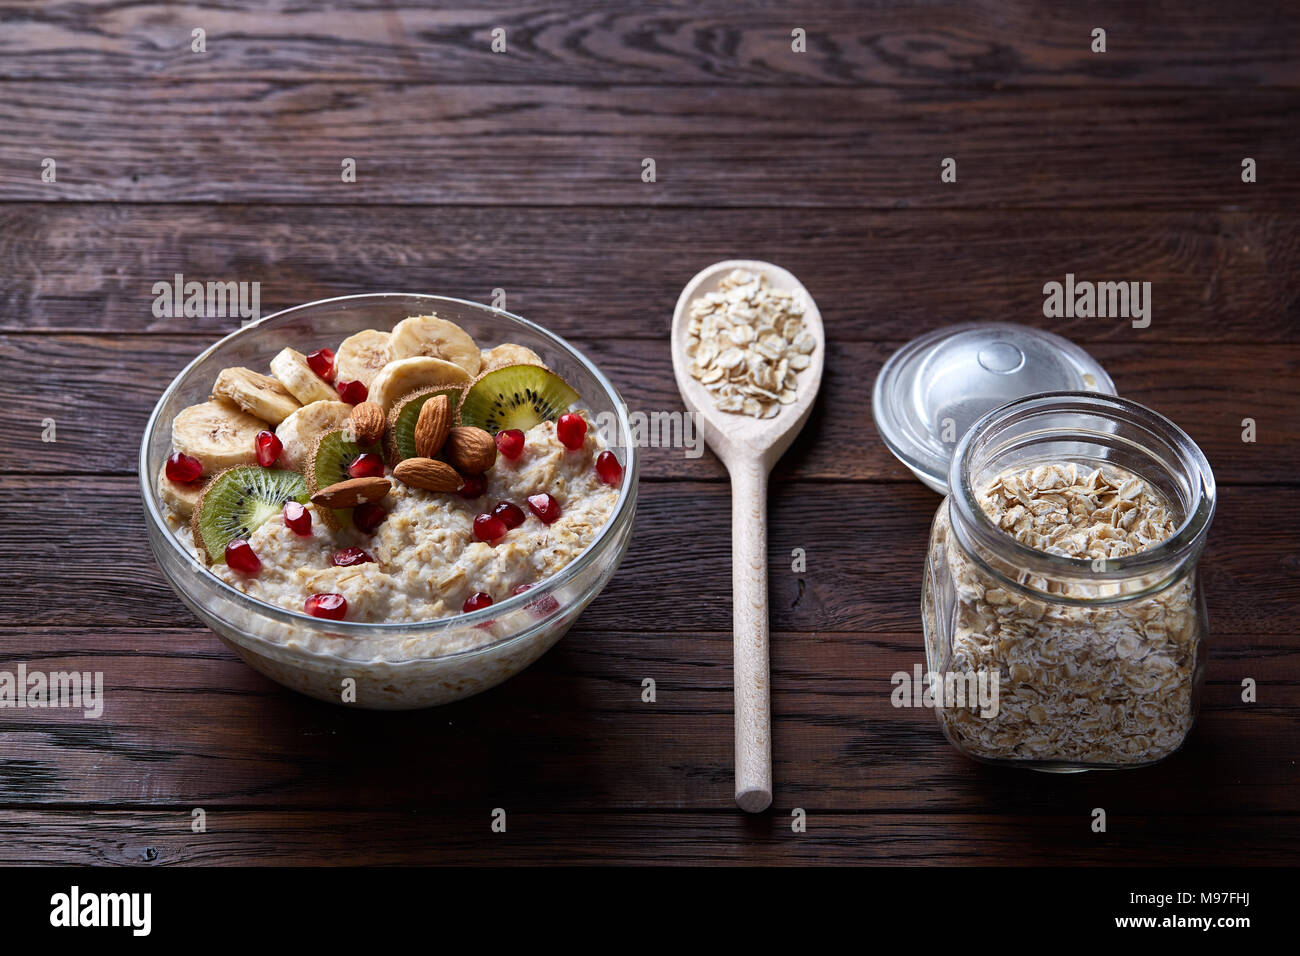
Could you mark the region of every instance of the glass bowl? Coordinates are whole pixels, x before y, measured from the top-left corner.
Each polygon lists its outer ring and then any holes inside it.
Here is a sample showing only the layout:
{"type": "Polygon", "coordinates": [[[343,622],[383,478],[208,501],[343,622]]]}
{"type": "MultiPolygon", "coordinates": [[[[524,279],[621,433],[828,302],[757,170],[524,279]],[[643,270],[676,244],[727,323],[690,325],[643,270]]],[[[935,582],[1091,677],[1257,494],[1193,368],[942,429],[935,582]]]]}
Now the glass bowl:
{"type": "Polygon", "coordinates": [[[184,604],[250,667],[287,687],[322,700],[373,709],[412,709],[442,704],[479,693],[513,676],[552,648],[611,578],[628,548],[636,510],[638,459],[624,404],[611,382],[582,354],[558,336],[516,315],[469,301],[430,295],[386,293],[331,298],[294,307],[258,320],[218,341],[193,360],[166,388],[149,418],[140,447],[139,478],[151,547],[165,578],[184,604]],[[320,619],[258,601],[217,578],[178,540],[162,509],[156,483],[171,446],[171,421],[183,407],[207,400],[218,372],[232,365],[265,370],[272,356],[288,345],[307,352],[322,345],[334,347],[347,336],[366,328],[388,329],[407,316],[433,313],[461,325],[484,348],[511,341],[529,347],[577,389],[594,422],[624,463],[624,478],[613,512],[593,542],[569,565],[523,594],[475,612],[419,623],[363,623],[320,619]]]}

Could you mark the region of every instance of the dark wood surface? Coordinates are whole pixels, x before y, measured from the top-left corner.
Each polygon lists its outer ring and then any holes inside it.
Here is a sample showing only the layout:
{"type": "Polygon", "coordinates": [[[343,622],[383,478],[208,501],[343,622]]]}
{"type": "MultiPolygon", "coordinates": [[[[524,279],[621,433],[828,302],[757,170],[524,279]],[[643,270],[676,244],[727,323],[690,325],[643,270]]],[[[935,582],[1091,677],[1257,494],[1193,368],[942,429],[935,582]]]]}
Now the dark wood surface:
{"type": "Polygon", "coordinates": [[[327,13],[275,3],[185,7],[112,2],[0,4],[0,397],[9,427],[0,431],[0,666],[103,671],[108,698],[104,716],[0,709],[0,863],[657,863],[1120,864],[1289,863],[1300,853],[1300,638],[1300,165],[1298,11],[1288,4],[1106,3],[1066,10],[1042,2],[757,4],[742,14],[726,2],[486,4],[477,9],[353,1],[327,13]],[[505,686],[457,705],[408,715],[355,712],[297,697],[250,671],[188,614],[160,577],[146,542],[134,466],[142,425],[167,380],[234,320],[154,318],[151,285],[172,277],[261,282],[263,312],[332,294],[401,289],[485,300],[500,286],[513,309],[569,337],[609,374],[634,410],[679,410],[666,339],[679,288],[704,264],[734,255],[767,258],[793,269],[818,299],[829,335],[824,394],[804,434],[778,466],[770,497],[775,808],[754,819],[732,807],[729,491],[716,458],[648,448],[635,539],[620,572],[558,648],[505,686]],[[948,746],[931,712],[891,707],[889,675],[922,662],[918,590],[929,522],[939,501],[887,453],[870,420],[870,382],[891,351],[916,333],[981,318],[1038,324],[1085,344],[1126,394],[1176,419],[1206,450],[1220,483],[1219,509],[1203,565],[1213,636],[1202,717],[1185,750],[1155,768],[1057,777],[975,765],[948,746]],[[1065,275],[1153,282],[1153,324],[1042,317],[1042,284],[1065,275]],[[958,158],[958,184],[938,181],[942,157],[958,158]],[[1092,27],[1107,28],[1109,53],[1088,52],[1092,27]],[[509,53],[488,51],[492,27],[506,27],[509,53]],[[208,30],[208,53],[188,52],[192,27],[208,30]],[[339,182],[342,157],[358,159],[358,183],[339,182]],[[790,53],[792,28],[808,30],[808,53],[790,53]],[[1259,182],[1241,183],[1242,157],[1258,160],[1259,182]],[[1092,808],[1107,809],[1108,833],[1090,832],[1092,808]],[[43,157],[57,159],[58,183],[40,181],[43,157]],[[1258,703],[1240,701],[1245,677],[1259,681],[1258,703]],[[488,828],[495,807],[508,811],[507,834],[488,828]],[[790,572],[791,549],[807,550],[807,572],[790,572]],[[640,181],[644,156],[657,160],[658,182],[640,181]],[[1241,442],[1242,419],[1256,419],[1258,442],[1241,442]],[[794,808],[808,812],[807,833],[790,831],[794,808]],[[655,678],[657,702],[641,702],[642,678],[655,678]],[[44,419],[56,419],[58,442],[41,441],[44,419]],[[190,831],[195,808],[207,812],[207,833],[190,831]]]}

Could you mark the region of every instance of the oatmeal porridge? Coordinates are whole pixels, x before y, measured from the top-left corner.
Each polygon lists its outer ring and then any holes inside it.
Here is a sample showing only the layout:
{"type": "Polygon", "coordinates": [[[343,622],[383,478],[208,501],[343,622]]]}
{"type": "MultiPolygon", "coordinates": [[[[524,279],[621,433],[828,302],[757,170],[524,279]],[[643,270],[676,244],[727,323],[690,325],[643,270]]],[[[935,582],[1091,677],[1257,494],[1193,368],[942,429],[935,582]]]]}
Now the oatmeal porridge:
{"type": "Polygon", "coordinates": [[[485,350],[453,323],[431,315],[407,318],[390,332],[368,329],[309,355],[287,348],[269,360],[270,376],[245,368],[226,369],[215,380],[211,400],[182,410],[172,422],[173,452],[159,477],[160,494],[173,531],[221,580],[260,601],[321,618],[362,622],[419,622],[479,610],[530,589],[556,574],[592,544],[615,510],[622,481],[622,464],[577,405],[581,397],[531,349],[507,342],[485,350]]]}

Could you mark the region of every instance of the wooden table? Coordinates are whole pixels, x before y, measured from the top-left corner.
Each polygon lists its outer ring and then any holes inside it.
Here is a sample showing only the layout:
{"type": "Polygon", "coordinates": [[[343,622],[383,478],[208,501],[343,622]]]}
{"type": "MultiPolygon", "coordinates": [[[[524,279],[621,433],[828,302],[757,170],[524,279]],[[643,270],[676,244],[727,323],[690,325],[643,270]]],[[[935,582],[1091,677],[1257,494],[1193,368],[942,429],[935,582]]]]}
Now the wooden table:
{"type": "Polygon", "coordinates": [[[4,667],[103,671],[108,699],[103,717],[0,708],[0,861],[122,863],[1245,863],[1295,862],[1298,820],[1300,528],[1300,131],[1295,8],[1188,0],[1090,4],[1087,13],[1025,0],[918,6],[826,0],[737,9],[731,2],[492,3],[490,11],[357,1],[325,13],[245,1],[193,7],[97,0],[81,4],[0,3],[0,402],[8,424],[0,435],[0,610],[4,667]],[[299,698],[251,672],[186,612],[162,580],[147,546],[134,469],[141,429],[164,384],[200,349],[237,325],[237,318],[154,318],[152,284],[173,279],[260,282],[262,312],[337,294],[401,289],[486,300],[503,288],[510,308],[567,336],[610,375],[635,411],[679,410],[666,338],[676,293],[699,267],[733,255],[773,260],[801,276],[821,305],[830,342],[823,396],[805,433],[778,467],[770,494],[775,806],[754,818],[733,807],[728,489],[716,459],[648,448],[635,539],[623,568],[566,639],[530,671],[482,697],[426,713],[362,713],[299,698]],[[991,319],[1037,324],[1084,344],[1110,371],[1120,391],[1179,421],[1207,452],[1220,482],[1220,506],[1203,566],[1214,635],[1201,721],[1185,751],[1149,770],[1056,777],[975,765],[949,747],[930,711],[892,708],[890,675],[923,662],[918,593],[929,522],[939,501],[890,456],[871,423],[869,387],[883,360],[907,338],[954,321],[991,319]],[[1153,321],[1044,319],[1042,285],[1065,276],[1153,283],[1153,321]],[[1091,52],[1093,27],[1107,29],[1107,53],[1091,52]],[[1242,679],[1258,681],[1258,703],[1242,703],[1242,679]],[[943,158],[957,159],[957,183],[940,181],[943,158]],[[507,833],[491,832],[493,808],[507,810],[507,833]],[[1091,832],[1094,807],[1107,810],[1107,833],[1091,832]],[[1242,182],[1242,158],[1257,161],[1258,182],[1242,182]],[[192,29],[205,29],[206,53],[191,52],[192,29]],[[807,571],[790,570],[794,548],[806,549],[807,571]],[[506,52],[491,51],[493,28],[505,28],[506,52]],[[341,181],[343,159],[356,160],[356,183],[341,181]],[[792,52],[792,30],[806,31],[806,53],[792,52]],[[656,702],[642,702],[642,679],[656,681],[656,702]],[[791,830],[794,809],[807,811],[807,832],[791,830]]]}

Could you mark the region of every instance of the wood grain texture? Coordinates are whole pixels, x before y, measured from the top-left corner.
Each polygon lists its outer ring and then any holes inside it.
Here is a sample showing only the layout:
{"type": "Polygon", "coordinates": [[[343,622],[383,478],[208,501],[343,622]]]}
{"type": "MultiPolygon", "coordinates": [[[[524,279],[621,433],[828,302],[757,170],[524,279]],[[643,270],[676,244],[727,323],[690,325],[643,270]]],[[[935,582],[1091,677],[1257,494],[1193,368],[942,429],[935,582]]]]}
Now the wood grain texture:
{"type": "Polygon", "coordinates": [[[1055,208],[1294,209],[1300,193],[1300,130],[1294,122],[1296,93],[1277,89],[1182,91],[1124,89],[915,91],[905,89],[467,86],[216,81],[202,85],[51,81],[0,82],[0,199],[25,201],[383,203],[393,204],[693,206],[811,208],[1055,208]],[[1247,155],[1259,163],[1259,182],[1243,184],[1240,162],[1247,155]],[[940,182],[942,158],[958,159],[958,183],[940,182]],[[43,157],[58,161],[57,183],[41,181],[43,157]],[[356,183],[340,181],[344,157],[357,160],[356,183]],[[656,182],[641,181],[646,156],[657,161],[656,182]]]}
{"type": "MultiPolygon", "coordinates": [[[[161,577],[148,546],[135,478],[103,478],[89,496],[85,480],[74,476],[11,476],[0,479],[0,513],[7,516],[7,534],[0,541],[0,627],[166,627],[191,620],[161,577]],[[68,542],[33,553],[32,541],[68,542]]],[[[769,499],[770,616],[773,630],[889,632],[918,628],[920,580],[932,517],[940,498],[915,481],[895,483],[788,482],[775,485],[769,499]],[[791,573],[791,555],[795,547],[806,550],[807,574],[791,573]]],[[[643,482],[633,541],[619,572],[581,620],[590,629],[655,631],[730,631],[729,494],[723,483],[643,482]]],[[[1293,487],[1221,487],[1215,522],[1202,567],[1214,633],[1242,638],[1281,631],[1300,603],[1300,556],[1297,552],[1300,504],[1293,487]]]]}
{"type": "Polygon", "coordinates": [[[713,0],[452,5],[359,0],[331,4],[0,1],[0,400],[10,426],[0,431],[0,665],[102,671],[108,696],[104,716],[0,708],[0,863],[207,864],[628,863],[721,864],[1290,864],[1300,851],[1295,754],[1300,740],[1300,649],[1292,627],[1300,597],[1300,138],[1294,8],[1178,0],[1065,7],[1024,0],[899,4],[886,0],[736,4],[713,0]],[[261,282],[263,313],[329,295],[403,289],[485,300],[502,287],[510,308],[568,337],[611,375],[634,411],[677,411],[666,338],[676,293],[699,267],[742,254],[781,263],[808,283],[829,332],[824,393],[804,433],[772,475],[769,540],[774,811],[754,819],[733,809],[731,620],[727,485],[715,458],[648,447],[636,534],[624,566],[570,634],[535,666],[488,694],[422,714],[355,712],[295,696],[250,671],[182,608],[149,554],[134,472],[140,429],[165,382],[234,320],[154,318],[152,284],[172,279],[261,282]],[[930,711],[892,707],[890,674],[922,663],[919,578],[936,497],[888,454],[869,419],[868,384],[896,345],[930,328],[987,318],[1029,323],[1084,343],[1128,395],[1174,418],[1205,448],[1220,481],[1219,508],[1203,564],[1212,635],[1203,715],[1183,752],[1144,771],[1057,777],[976,765],[952,750],[930,711]],[[1153,324],[1042,318],[1042,284],[1064,277],[1153,282],[1153,324]],[[958,159],[958,183],[939,182],[940,158],[958,159]],[[1093,26],[1108,29],[1108,53],[1088,52],[1093,26]],[[492,27],[505,27],[509,53],[489,52],[492,27]],[[1240,182],[1242,157],[1258,160],[1259,182],[1240,182]],[[342,157],[358,159],[358,182],[340,182],[342,157]],[[206,54],[188,52],[194,26],[208,31],[206,54]],[[789,50],[794,26],[808,30],[808,53],[789,50]],[[192,808],[208,810],[208,833],[191,833],[192,808]],[[490,833],[490,812],[508,810],[508,833],[490,833]],[[1259,681],[1259,703],[1241,702],[1242,679],[1259,681]],[[789,831],[794,807],[808,811],[808,833],[789,831]],[[1109,813],[1105,836],[1088,827],[1095,806],[1109,813]],[[807,550],[807,572],[789,571],[792,548],[807,550]],[[40,181],[45,156],[58,160],[58,182],[40,181]],[[645,156],[656,158],[658,182],[640,181],[645,156]],[[1258,442],[1241,442],[1242,419],[1256,419],[1258,442]],[[656,702],[641,701],[644,677],[656,680],[656,702]],[[45,418],[57,421],[57,442],[41,441],[45,418]]]}
{"type": "Polygon", "coordinates": [[[370,0],[325,8],[244,1],[178,7],[161,2],[86,1],[0,4],[0,78],[162,79],[385,80],[412,82],[687,83],[715,86],[761,83],[1045,86],[1172,85],[1187,87],[1298,85],[1289,18],[1283,4],[1228,7],[1204,0],[1134,4],[1111,0],[1078,8],[1057,5],[1046,17],[1040,4],[1023,0],[905,4],[835,0],[737,5],[720,0],[661,0],[651,5],[605,0],[555,4],[498,2],[465,6],[370,0]],[[1092,28],[1108,29],[1108,52],[1098,56],[1090,51],[1092,28]],[[207,52],[192,53],[190,33],[198,25],[207,31],[207,52]],[[490,51],[491,30],[506,30],[507,55],[490,51]],[[791,30],[807,30],[807,53],[791,52],[791,30]]]}
{"type": "MultiPolygon", "coordinates": [[[[64,628],[5,632],[7,667],[24,660],[30,669],[102,672],[106,699],[102,718],[86,720],[77,712],[0,709],[6,752],[0,767],[0,807],[70,806],[352,809],[436,808],[449,811],[504,806],[531,813],[729,808],[732,804],[731,632],[636,633],[595,628],[585,620],[537,664],[498,689],[441,709],[403,713],[358,711],[288,694],[244,666],[205,629],[121,629],[110,633],[64,628]],[[656,682],[654,703],[641,699],[646,677],[656,682]]],[[[1214,635],[1201,719],[1182,753],[1145,771],[1059,776],[994,768],[968,761],[948,745],[930,709],[893,707],[891,675],[924,664],[920,633],[776,632],[772,636],[772,740],[778,810],[985,814],[1005,818],[1106,807],[1110,816],[1177,814],[1199,817],[1292,812],[1298,773],[1291,759],[1300,731],[1300,651],[1288,635],[1214,635]],[[1239,684],[1246,675],[1259,680],[1259,703],[1242,704],[1239,684]]]]}
{"type": "Polygon", "coordinates": [[[809,813],[807,833],[792,833],[788,811],[757,817],[730,812],[645,812],[630,814],[507,812],[507,833],[490,833],[491,804],[463,814],[430,807],[386,812],[344,810],[211,813],[204,834],[191,833],[191,808],[135,812],[114,810],[64,811],[16,810],[0,821],[0,864],[32,863],[160,866],[173,864],[263,866],[287,859],[314,866],[447,864],[521,866],[568,864],[705,865],[817,865],[964,866],[971,865],[1230,866],[1291,865],[1300,846],[1291,818],[1281,814],[1223,820],[1163,812],[1145,816],[1111,817],[1105,836],[1090,833],[1088,810],[1064,811],[1046,806],[1017,820],[980,813],[943,815],[939,824],[932,815],[809,813]]]}
{"type": "MultiPolygon", "coordinates": [[[[166,384],[207,344],[207,339],[188,336],[0,335],[0,400],[13,426],[0,433],[0,472],[84,473],[87,469],[116,474],[133,473],[146,420],[166,384]],[[57,442],[45,442],[45,420],[55,420],[57,442]]],[[[1111,374],[1120,393],[1148,405],[1181,424],[1206,452],[1220,483],[1296,483],[1300,467],[1300,344],[1231,346],[1165,342],[1149,330],[1132,330],[1133,343],[1099,343],[1088,348],[1111,374]],[[1244,418],[1257,422],[1256,443],[1242,443],[1244,418]]],[[[827,365],[821,394],[804,431],[775,468],[779,480],[913,480],[879,438],[870,416],[870,388],[882,364],[901,342],[839,342],[832,330],[829,343],[836,355],[827,365]]],[[[712,453],[693,441],[686,448],[681,419],[651,427],[650,414],[683,411],[674,385],[668,343],[605,337],[571,339],[609,375],[632,411],[646,415],[647,440],[663,441],[663,446],[643,448],[643,476],[653,480],[679,478],[722,480],[725,471],[712,453]]],[[[1031,324],[1052,328],[1040,319],[1031,324]]]]}
{"type": "Polygon", "coordinates": [[[666,340],[677,295],[698,267],[743,253],[785,265],[810,287],[835,341],[902,341],[952,322],[998,319],[1040,324],[1079,342],[1114,341],[1159,360],[1166,342],[1300,343],[1300,212],[1168,212],[896,210],[792,210],[388,207],[382,206],[0,204],[0,255],[9,281],[0,282],[0,331],[154,332],[211,336],[237,327],[233,318],[155,318],[153,285],[181,273],[189,280],[259,282],[262,314],[316,299],[359,292],[413,291],[487,301],[496,287],[505,290],[507,307],[565,335],[598,340],[608,334],[666,340]],[[1068,271],[1082,279],[1151,281],[1154,304],[1150,329],[1136,330],[1123,320],[1043,319],[1043,283],[1063,280],[1068,271]]]}

